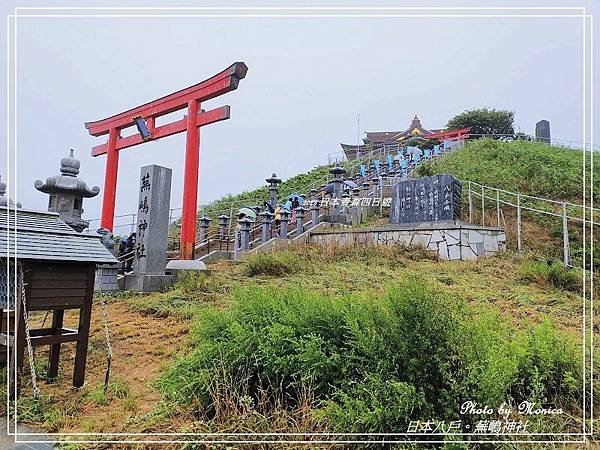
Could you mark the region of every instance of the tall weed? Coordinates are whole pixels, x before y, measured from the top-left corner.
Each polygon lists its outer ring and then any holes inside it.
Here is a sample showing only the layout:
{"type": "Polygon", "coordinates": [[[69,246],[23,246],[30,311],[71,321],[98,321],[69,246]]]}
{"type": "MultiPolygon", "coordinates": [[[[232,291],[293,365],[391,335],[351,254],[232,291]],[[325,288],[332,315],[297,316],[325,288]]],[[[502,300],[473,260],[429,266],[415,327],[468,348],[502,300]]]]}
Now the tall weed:
{"type": "Polygon", "coordinates": [[[455,419],[463,401],[470,400],[497,406],[504,402],[515,405],[524,400],[553,404],[570,404],[580,396],[580,383],[575,377],[578,364],[574,345],[549,322],[523,331],[516,329],[496,313],[476,308],[416,281],[409,281],[402,285],[389,287],[384,297],[367,295],[329,296],[296,287],[280,290],[255,287],[235,292],[235,302],[228,310],[204,309],[192,333],[194,349],[166,371],[158,384],[167,400],[191,405],[200,415],[209,419],[217,417],[224,398],[231,398],[236,391],[253,404],[261,403],[265,396],[278,399],[277,407],[294,411],[302,401],[303,388],[310,385],[318,419],[327,422],[331,429],[376,432],[397,430],[415,418],[455,419]]]}

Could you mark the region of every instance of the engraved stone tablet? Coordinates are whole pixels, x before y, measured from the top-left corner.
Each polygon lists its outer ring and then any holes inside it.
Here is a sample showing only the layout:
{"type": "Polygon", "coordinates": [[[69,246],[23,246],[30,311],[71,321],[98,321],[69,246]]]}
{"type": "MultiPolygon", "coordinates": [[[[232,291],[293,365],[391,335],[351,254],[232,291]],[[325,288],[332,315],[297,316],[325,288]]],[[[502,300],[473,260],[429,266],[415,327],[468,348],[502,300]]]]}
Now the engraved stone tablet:
{"type": "Polygon", "coordinates": [[[169,221],[170,196],[172,171],[168,168],[155,165],[143,166],[141,172],[137,224],[136,244],[133,270],[135,274],[165,275],[169,221]]]}
{"type": "Polygon", "coordinates": [[[461,183],[450,175],[444,174],[418,179],[402,181],[394,185],[392,191],[392,199],[390,211],[390,222],[395,224],[408,223],[437,222],[441,221],[456,220],[460,219],[461,183]]]}

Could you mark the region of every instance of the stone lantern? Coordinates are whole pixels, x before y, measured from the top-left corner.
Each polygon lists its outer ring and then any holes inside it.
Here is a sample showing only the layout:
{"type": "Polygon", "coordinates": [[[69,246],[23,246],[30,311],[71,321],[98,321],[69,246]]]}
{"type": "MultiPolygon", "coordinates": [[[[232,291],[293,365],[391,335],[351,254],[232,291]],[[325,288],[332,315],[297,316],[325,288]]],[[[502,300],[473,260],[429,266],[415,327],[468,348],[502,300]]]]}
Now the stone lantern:
{"type": "Polygon", "coordinates": [[[212,221],[213,220],[208,217],[204,216],[199,219],[199,243],[202,243],[206,241],[208,234],[208,230],[212,221]]]}
{"type": "Polygon", "coordinates": [[[341,197],[343,190],[344,181],[343,176],[347,171],[341,167],[333,167],[328,171],[333,175],[333,179],[329,182],[334,186],[333,192],[334,190],[334,197],[339,198],[341,197]]]}
{"type": "Polygon", "coordinates": [[[274,172],[271,177],[270,177],[265,180],[270,185],[268,186],[269,192],[269,196],[270,198],[269,203],[274,211],[277,206],[277,197],[279,186],[282,182],[277,176],[274,172]]]}
{"type": "Polygon", "coordinates": [[[90,189],[84,181],[77,177],[79,173],[80,161],[74,158],[74,152],[71,148],[69,156],[62,159],[61,162],[60,174],[52,177],[48,177],[45,182],[38,180],[35,181],[34,185],[37,190],[50,195],[48,209],[48,211],[59,213],[60,218],[66,222],[70,227],[79,232],[88,227],[89,222],[82,219],[83,207],[83,198],[91,198],[97,196],[100,191],[99,187],[95,186],[90,189]]]}
{"type": "MultiPolygon", "coordinates": [[[[14,202],[6,195],[6,183],[3,182],[0,175],[0,207],[7,207],[14,208],[15,206],[14,202]]],[[[21,204],[17,202],[16,206],[17,208],[21,208],[21,204]]]]}
{"type": "Polygon", "coordinates": [[[222,214],[218,217],[219,223],[219,236],[221,241],[225,241],[227,239],[230,217],[224,214],[222,214]]]}

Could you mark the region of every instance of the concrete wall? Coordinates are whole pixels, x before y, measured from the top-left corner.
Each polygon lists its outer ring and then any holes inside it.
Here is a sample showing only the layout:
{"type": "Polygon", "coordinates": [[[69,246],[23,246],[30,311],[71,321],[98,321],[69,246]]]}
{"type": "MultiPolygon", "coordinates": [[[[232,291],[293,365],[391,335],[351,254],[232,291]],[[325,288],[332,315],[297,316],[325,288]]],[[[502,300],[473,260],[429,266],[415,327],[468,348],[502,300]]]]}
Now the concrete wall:
{"type": "Polygon", "coordinates": [[[413,225],[396,225],[358,230],[315,231],[310,234],[310,242],[320,245],[387,245],[400,244],[408,246],[420,246],[438,253],[439,257],[444,260],[473,260],[479,258],[493,256],[506,249],[506,234],[502,229],[493,227],[481,227],[456,221],[448,222],[428,223],[413,225]]]}
{"type": "Polygon", "coordinates": [[[112,265],[98,265],[96,269],[95,276],[95,281],[94,290],[97,292],[113,292],[118,290],[117,280],[117,276],[119,265],[116,264],[112,265]]]}
{"type": "Polygon", "coordinates": [[[310,242],[311,234],[319,230],[325,230],[338,229],[346,226],[347,225],[336,224],[325,222],[321,222],[315,226],[308,229],[301,234],[290,239],[273,238],[266,242],[261,244],[246,252],[240,252],[237,256],[237,261],[242,261],[249,255],[261,253],[266,253],[287,248],[293,245],[302,244],[310,242]]]}

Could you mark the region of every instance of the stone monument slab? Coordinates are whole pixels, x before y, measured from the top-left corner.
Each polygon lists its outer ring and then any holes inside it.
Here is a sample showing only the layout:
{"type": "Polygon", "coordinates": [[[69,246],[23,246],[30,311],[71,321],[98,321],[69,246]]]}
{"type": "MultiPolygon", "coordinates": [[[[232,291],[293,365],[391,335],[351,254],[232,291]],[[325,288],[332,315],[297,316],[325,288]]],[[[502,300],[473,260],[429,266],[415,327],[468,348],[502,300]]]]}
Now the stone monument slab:
{"type": "Polygon", "coordinates": [[[443,174],[417,179],[412,179],[401,181],[393,186],[392,190],[390,214],[390,223],[398,224],[403,223],[411,223],[434,222],[453,220],[458,220],[460,216],[461,183],[449,174],[443,174]]]}
{"type": "Polygon", "coordinates": [[[156,165],[142,166],[140,177],[140,187],[138,209],[136,239],[136,245],[133,266],[133,273],[125,276],[125,289],[144,291],[162,290],[171,285],[172,277],[165,274],[169,224],[169,216],[171,185],[172,171],[168,168],[156,165]]]}

